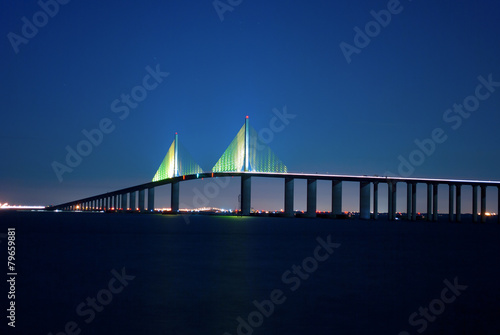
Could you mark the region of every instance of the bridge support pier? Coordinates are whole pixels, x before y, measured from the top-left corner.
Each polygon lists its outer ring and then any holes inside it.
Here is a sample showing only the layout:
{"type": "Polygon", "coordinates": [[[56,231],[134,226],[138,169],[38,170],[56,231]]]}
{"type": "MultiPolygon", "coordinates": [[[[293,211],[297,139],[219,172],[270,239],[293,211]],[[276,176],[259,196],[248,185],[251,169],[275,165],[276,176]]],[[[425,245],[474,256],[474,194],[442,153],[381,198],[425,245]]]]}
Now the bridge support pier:
{"type": "Polygon", "coordinates": [[[428,183],[427,186],[427,221],[431,221],[432,219],[432,184],[428,183]]]}
{"type": "Polygon", "coordinates": [[[317,201],[317,180],[315,179],[307,179],[307,217],[316,217],[317,201]]]}
{"type": "Polygon", "coordinates": [[[461,185],[456,185],[456,198],[455,202],[456,208],[456,213],[455,218],[456,222],[461,222],[461,185]]]}
{"type": "Polygon", "coordinates": [[[335,215],[340,215],[343,213],[342,210],[342,181],[338,180],[332,180],[332,213],[335,215]]]}
{"type": "Polygon", "coordinates": [[[449,221],[451,222],[455,221],[454,209],[455,205],[454,203],[455,199],[455,185],[451,184],[449,184],[449,221]]]}
{"type": "Polygon", "coordinates": [[[115,196],[114,204],[114,208],[115,212],[118,211],[119,207],[119,196],[117,193],[115,196]]]}
{"type": "Polygon", "coordinates": [[[473,222],[478,222],[478,209],[477,204],[478,200],[477,198],[478,194],[477,193],[478,187],[477,185],[473,185],[472,188],[473,198],[472,202],[473,222]]]}
{"type": "Polygon", "coordinates": [[[378,182],[374,182],[373,185],[373,193],[374,197],[373,202],[373,219],[376,220],[378,219],[378,182]]]}
{"type": "Polygon", "coordinates": [[[497,187],[498,191],[498,196],[497,213],[498,223],[500,223],[500,186],[497,187]]]}
{"type": "Polygon", "coordinates": [[[416,206],[417,198],[417,187],[416,183],[412,183],[412,221],[416,221],[417,210],[416,206]]]}
{"type": "Polygon", "coordinates": [[[152,188],[148,188],[148,201],[147,208],[149,212],[154,212],[154,187],[150,187],[152,188]]]}
{"type": "Polygon", "coordinates": [[[173,182],[171,185],[171,212],[174,213],[178,213],[179,211],[179,182],[173,182]]]}
{"type": "Polygon", "coordinates": [[[370,214],[370,182],[360,182],[360,219],[362,219],[369,220],[371,215],[370,214]]]}
{"type": "Polygon", "coordinates": [[[482,223],[486,222],[486,190],[487,186],[485,185],[481,185],[481,221],[482,223]]]}
{"type": "Polygon", "coordinates": [[[410,221],[412,218],[412,184],[408,182],[407,183],[407,211],[406,216],[408,221],[410,221]]]}
{"type": "Polygon", "coordinates": [[[439,184],[433,184],[433,221],[437,222],[438,220],[438,188],[439,184]]]}
{"type": "Polygon", "coordinates": [[[396,203],[397,197],[397,183],[395,182],[388,182],[388,216],[389,220],[395,220],[396,216],[396,209],[397,201],[396,203]]]}
{"type": "Polygon", "coordinates": [[[251,176],[245,174],[241,176],[241,214],[245,216],[246,216],[250,215],[251,207],[251,176]]]}
{"type": "Polygon", "coordinates": [[[289,217],[293,217],[294,215],[294,180],[295,179],[286,177],[285,180],[285,201],[284,205],[285,209],[285,216],[289,217]]]}
{"type": "Polygon", "coordinates": [[[121,196],[121,207],[120,209],[124,211],[126,211],[128,207],[127,198],[127,193],[122,193],[121,196]]]}
{"type": "Polygon", "coordinates": [[[136,211],[136,191],[131,191],[130,194],[129,207],[131,211],[136,211]]]}
{"type": "Polygon", "coordinates": [[[143,212],[145,209],[145,189],[141,189],[140,191],[139,189],[139,202],[138,207],[140,212],[143,212]]]}

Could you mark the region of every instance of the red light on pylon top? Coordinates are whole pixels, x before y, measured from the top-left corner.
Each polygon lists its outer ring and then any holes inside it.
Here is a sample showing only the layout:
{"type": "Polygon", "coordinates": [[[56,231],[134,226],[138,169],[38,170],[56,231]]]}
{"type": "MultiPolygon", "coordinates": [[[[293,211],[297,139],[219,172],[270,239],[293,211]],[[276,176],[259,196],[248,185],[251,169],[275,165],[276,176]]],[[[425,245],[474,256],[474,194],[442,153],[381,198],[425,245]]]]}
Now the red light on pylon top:
{"type": "Polygon", "coordinates": [[[250,117],[247,115],[246,118],[247,119],[250,117]]]}
{"type": "Polygon", "coordinates": [[[175,135],[178,135],[177,131],[176,133],[175,131],[175,135]]]}

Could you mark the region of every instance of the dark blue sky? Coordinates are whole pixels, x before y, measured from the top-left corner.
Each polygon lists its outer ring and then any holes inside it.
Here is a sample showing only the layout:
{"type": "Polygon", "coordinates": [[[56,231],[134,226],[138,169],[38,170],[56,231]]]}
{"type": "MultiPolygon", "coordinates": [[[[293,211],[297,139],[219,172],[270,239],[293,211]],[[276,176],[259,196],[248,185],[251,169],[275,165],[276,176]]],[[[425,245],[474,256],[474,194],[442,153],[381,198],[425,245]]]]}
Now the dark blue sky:
{"type": "MultiPolygon", "coordinates": [[[[154,175],[177,131],[184,146],[205,170],[210,170],[236,134],[248,114],[256,130],[268,127],[275,108],[297,116],[282,131],[275,134],[270,146],[292,171],[377,175],[409,173],[399,168],[401,156],[408,160],[417,147],[414,141],[429,138],[434,129],[441,128],[447,138],[444,143],[437,143],[433,153],[424,157],[414,154],[414,177],[440,177],[500,180],[499,164],[500,86],[479,89],[484,101],[474,98],[480,75],[487,81],[500,82],[500,6],[497,1],[401,1],[398,7],[394,1],[244,1],[223,14],[222,22],[211,1],[126,1],[74,1],[61,5],[53,17],[37,14],[42,8],[35,2],[4,1],[0,6],[0,28],[4,35],[1,45],[1,90],[3,110],[1,114],[0,203],[21,204],[53,204],[149,181],[154,175]],[[70,172],[63,174],[61,183],[52,167],[54,161],[65,164],[66,146],[74,148],[85,138],[81,131],[95,129],[103,119],[109,119],[113,130],[70,172]],[[112,112],[111,103],[142,85],[148,67],[169,73],[127,114],[112,112]],[[370,31],[370,43],[351,55],[349,64],[340,47],[342,42],[355,46],[355,26],[365,31],[365,25],[374,19],[370,12],[384,10],[389,6],[395,13],[386,27],[370,31]],[[40,26],[36,35],[23,40],[23,17],[33,24],[34,15],[40,26]],[[446,110],[465,100],[472,111],[467,118],[446,110]]],[[[282,182],[268,183],[256,180],[253,193],[255,207],[282,207],[282,182]]],[[[236,207],[238,183],[231,183],[209,205],[236,207]]],[[[357,209],[357,190],[346,184],[345,210],[357,209]]],[[[181,202],[191,203],[195,186],[202,190],[205,184],[189,184],[181,187],[181,202]]],[[[328,185],[320,184],[320,209],[328,209],[328,185]]],[[[303,197],[297,193],[296,209],[305,208],[303,197]]],[[[158,205],[162,205],[163,193],[168,194],[168,187],[158,191],[158,205]]],[[[297,182],[296,190],[299,194],[305,186],[297,182]]],[[[399,201],[398,210],[403,210],[404,201],[399,201]]],[[[496,211],[493,200],[489,210],[496,211]]],[[[25,27],[25,34],[35,34],[25,27]]]]}

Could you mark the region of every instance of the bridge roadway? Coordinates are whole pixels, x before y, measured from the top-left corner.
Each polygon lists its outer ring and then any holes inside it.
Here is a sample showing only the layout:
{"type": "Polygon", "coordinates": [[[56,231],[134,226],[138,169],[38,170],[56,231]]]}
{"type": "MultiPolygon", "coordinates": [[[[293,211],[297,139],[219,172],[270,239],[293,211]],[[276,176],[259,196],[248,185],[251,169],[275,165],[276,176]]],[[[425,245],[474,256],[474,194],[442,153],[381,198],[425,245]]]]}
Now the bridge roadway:
{"type": "Polygon", "coordinates": [[[251,207],[251,177],[285,178],[285,216],[293,216],[294,179],[307,179],[307,216],[316,217],[317,180],[327,180],[332,181],[332,214],[337,215],[342,213],[342,182],[358,182],[360,186],[360,219],[377,219],[378,213],[378,190],[379,184],[386,184],[388,188],[388,216],[390,220],[394,220],[396,216],[397,183],[407,183],[407,220],[416,220],[416,185],[420,183],[427,185],[427,220],[437,221],[438,215],[438,185],[449,185],[449,220],[461,222],[461,190],[463,186],[472,186],[472,201],[473,221],[478,223],[478,189],[480,189],[480,218],[483,223],[486,218],[486,187],[496,187],[498,192],[498,212],[500,212],[500,181],[469,180],[461,179],[406,178],[402,177],[366,176],[321,174],[246,172],[206,172],[202,173],[180,176],[154,182],[150,182],[122,189],[53,206],[48,206],[46,210],[107,210],[112,208],[122,210],[145,211],[145,190],[148,190],[147,211],[154,211],[154,188],[171,183],[171,207],[174,212],[179,211],[179,182],[204,178],[231,177],[241,177],[241,213],[249,216],[251,207]],[[373,213],[370,212],[372,191],[370,187],[373,183],[373,213]],[[139,196],[137,208],[136,206],[136,196],[137,192],[139,196]]]}

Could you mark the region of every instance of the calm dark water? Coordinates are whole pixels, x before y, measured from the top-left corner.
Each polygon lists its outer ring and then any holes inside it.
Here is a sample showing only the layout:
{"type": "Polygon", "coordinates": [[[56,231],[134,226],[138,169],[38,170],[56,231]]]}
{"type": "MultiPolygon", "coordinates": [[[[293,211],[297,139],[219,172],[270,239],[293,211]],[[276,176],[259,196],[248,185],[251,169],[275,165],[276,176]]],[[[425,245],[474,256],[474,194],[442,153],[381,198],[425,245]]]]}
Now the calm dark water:
{"type": "MultiPolygon", "coordinates": [[[[56,213],[0,213],[0,234],[5,234],[8,227],[16,227],[16,265],[18,274],[16,284],[16,329],[7,327],[7,267],[1,267],[2,287],[1,302],[2,318],[1,333],[38,334],[225,334],[398,334],[402,331],[415,334],[471,334],[500,334],[500,224],[467,224],[309,219],[212,217],[190,216],[188,225],[183,217],[130,214],[56,213]],[[271,316],[262,316],[252,301],[270,300],[273,290],[275,301],[271,316]],[[319,246],[318,237],[326,241],[329,235],[332,242],[341,244],[330,254],[319,246]],[[452,286],[456,277],[458,296],[449,289],[441,297],[447,279],[452,286]],[[418,314],[421,306],[430,309],[425,316],[418,314]],[[293,274],[293,265],[307,267],[293,274]],[[87,298],[97,298],[96,305],[88,305],[87,298]],[[314,261],[315,251],[323,261],[314,261]],[[130,278],[118,281],[122,273],[130,278]],[[408,318],[415,313],[412,326],[408,318]],[[243,318],[248,325],[240,326],[243,318]]],[[[7,262],[7,240],[0,237],[1,265],[7,262]]],[[[270,314],[270,301],[263,312],[270,314]]]]}

